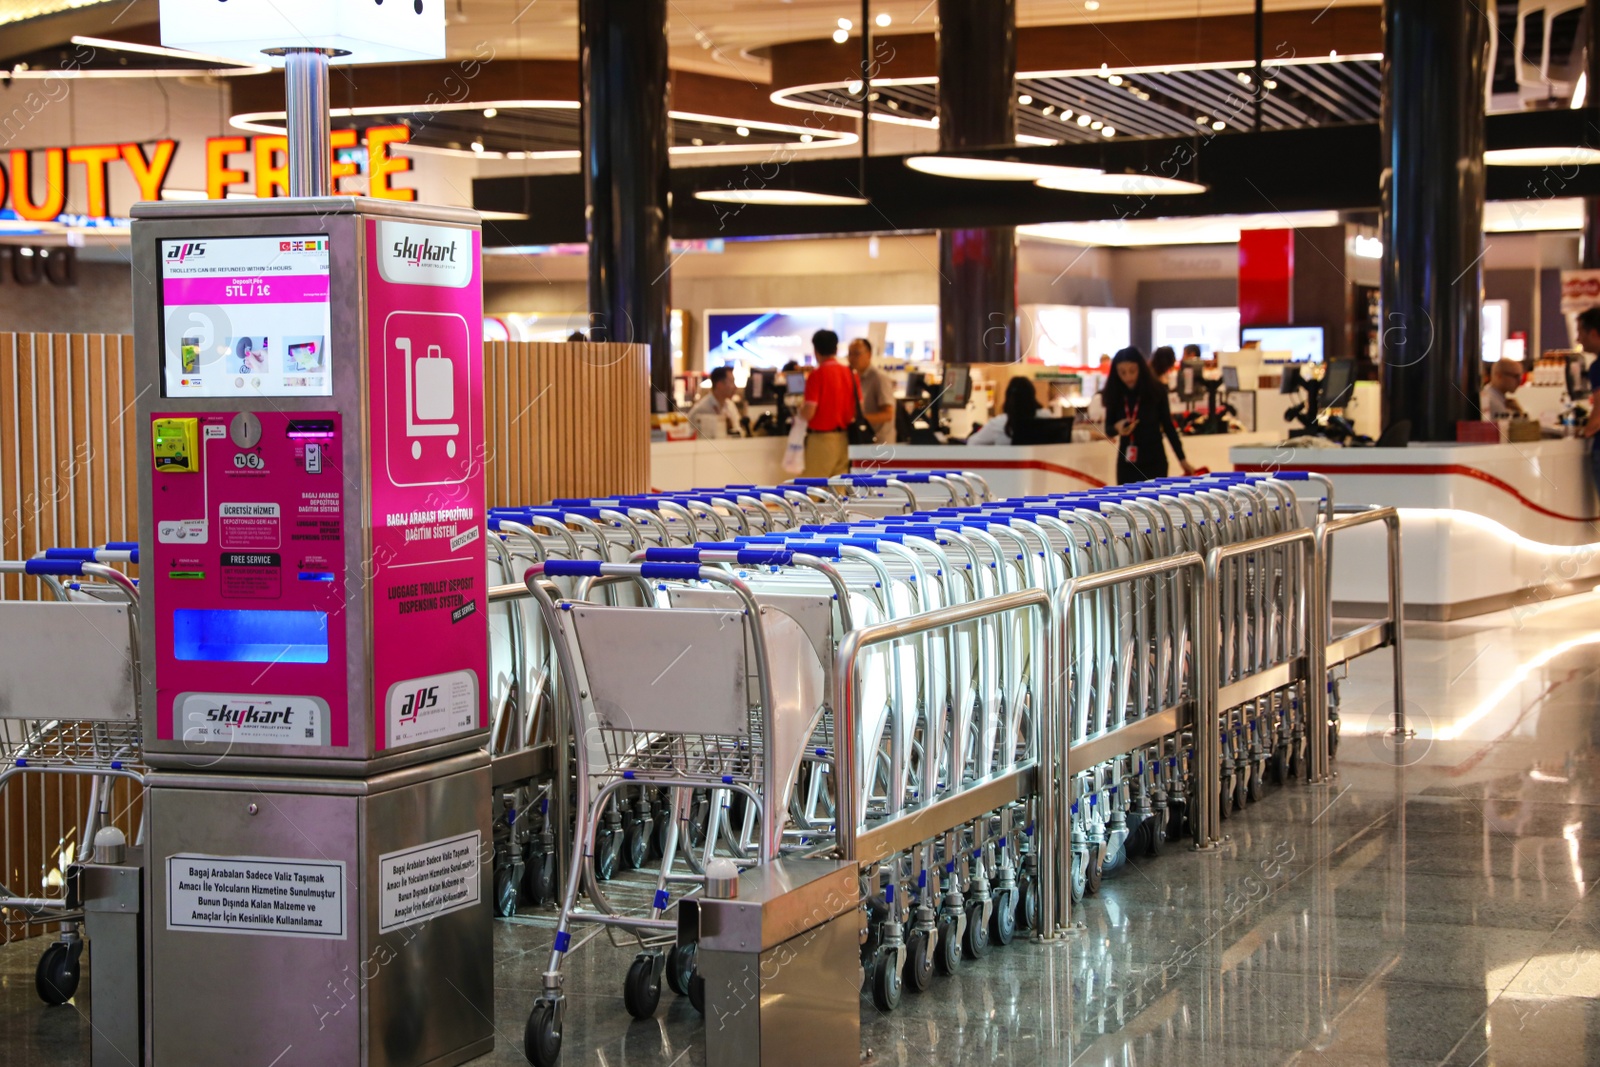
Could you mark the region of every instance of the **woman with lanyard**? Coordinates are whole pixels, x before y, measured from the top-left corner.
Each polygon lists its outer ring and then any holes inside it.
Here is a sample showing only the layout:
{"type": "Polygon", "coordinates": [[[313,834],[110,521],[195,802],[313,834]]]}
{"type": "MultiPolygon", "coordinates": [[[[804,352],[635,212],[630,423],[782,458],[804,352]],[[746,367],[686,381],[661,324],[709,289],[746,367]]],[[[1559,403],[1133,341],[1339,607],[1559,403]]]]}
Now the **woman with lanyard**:
{"type": "Polygon", "coordinates": [[[1117,477],[1118,485],[1166,477],[1168,464],[1162,436],[1167,438],[1185,474],[1193,474],[1195,469],[1186,459],[1179,434],[1171,416],[1166,389],[1155,379],[1141,352],[1134,346],[1117,351],[1111,362],[1111,370],[1101,396],[1106,413],[1107,435],[1116,439],[1118,448],[1117,477]]]}

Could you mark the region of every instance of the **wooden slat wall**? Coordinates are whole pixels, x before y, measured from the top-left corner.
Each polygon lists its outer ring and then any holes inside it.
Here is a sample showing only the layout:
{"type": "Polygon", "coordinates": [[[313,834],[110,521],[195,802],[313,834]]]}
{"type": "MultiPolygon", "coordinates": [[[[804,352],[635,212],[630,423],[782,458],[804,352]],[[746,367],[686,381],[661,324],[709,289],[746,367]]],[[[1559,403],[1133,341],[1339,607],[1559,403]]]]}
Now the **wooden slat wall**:
{"type": "Polygon", "coordinates": [[[541,503],[557,497],[596,496],[649,491],[649,413],[648,346],[624,344],[490,342],[485,351],[485,384],[487,413],[486,468],[490,506],[511,506],[541,503]]]}

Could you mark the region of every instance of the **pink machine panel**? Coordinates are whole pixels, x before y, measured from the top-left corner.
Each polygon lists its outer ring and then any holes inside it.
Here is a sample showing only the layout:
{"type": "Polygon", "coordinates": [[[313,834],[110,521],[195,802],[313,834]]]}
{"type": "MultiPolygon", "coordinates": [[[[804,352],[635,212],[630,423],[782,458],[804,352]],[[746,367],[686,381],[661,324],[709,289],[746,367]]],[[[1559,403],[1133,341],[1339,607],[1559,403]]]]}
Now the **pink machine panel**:
{"type": "Polygon", "coordinates": [[[351,734],[346,677],[346,572],[343,518],[348,490],[341,466],[342,432],[337,413],[260,411],[216,413],[155,413],[154,426],[195,419],[199,453],[183,466],[153,472],[154,566],[145,570],[154,586],[159,739],[188,743],[266,746],[304,751],[348,746],[351,734]]]}

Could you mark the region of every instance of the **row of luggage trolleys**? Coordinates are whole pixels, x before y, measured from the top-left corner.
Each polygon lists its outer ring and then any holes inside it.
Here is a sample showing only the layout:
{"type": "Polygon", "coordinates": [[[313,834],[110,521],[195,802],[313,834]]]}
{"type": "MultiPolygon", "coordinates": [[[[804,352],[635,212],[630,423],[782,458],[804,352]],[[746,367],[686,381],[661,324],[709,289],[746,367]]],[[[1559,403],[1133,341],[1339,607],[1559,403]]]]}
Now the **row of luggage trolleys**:
{"type": "MultiPolygon", "coordinates": [[[[494,649],[496,763],[526,769],[527,752],[544,753],[537,782],[504,773],[496,888],[504,914],[522,900],[559,898],[554,947],[524,1034],[529,1061],[546,1066],[559,1057],[565,1000],[562,969],[580,923],[638,944],[623,985],[626,1010],[642,1019],[657,1011],[661,980],[705,1010],[695,967],[697,896],[714,861],[761,864],[780,856],[832,855],[859,863],[865,907],[861,973],[882,1010],[1026,931],[1053,937],[1105,873],[1178,837],[1213,846],[1218,822],[1280,780],[1325,775],[1330,712],[1324,687],[1325,535],[1337,525],[1383,520],[1397,536],[1392,511],[1334,521],[1330,487],[1315,475],[1227,475],[996,501],[980,477],[954,472],[891,473],[493,510],[494,649]],[[649,891],[645,906],[620,904],[609,878],[630,866],[649,891]]],[[[1393,622],[1347,648],[1398,647],[1393,622]]]]}

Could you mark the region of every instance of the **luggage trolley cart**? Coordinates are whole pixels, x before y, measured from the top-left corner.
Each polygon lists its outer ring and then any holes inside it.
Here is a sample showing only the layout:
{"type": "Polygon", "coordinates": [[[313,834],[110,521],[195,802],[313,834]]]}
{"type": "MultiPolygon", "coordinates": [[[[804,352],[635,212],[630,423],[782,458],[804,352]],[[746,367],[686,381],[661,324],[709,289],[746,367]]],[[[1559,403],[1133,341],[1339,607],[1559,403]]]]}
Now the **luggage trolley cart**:
{"type": "MultiPolygon", "coordinates": [[[[47,1004],[63,1004],[75,994],[80,975],[82,907],[74,892],[74,863],[87,862],[97,833],[115,821],[114,793],[119,779],[143,786],[138,671],[137,587],[124,572],[97,560],[137,561],[137,549],[50,549],[43,558],[0,562],[0,572],[41,578],[55,599],[40,601],[0,601],[0,796],[8,827],[22,826],[25,852],[59,864],[60,880],[46,876],[37,897],[0,884],[7,924],[61,923],[60,937],[43,952],[36,969],[36,990],[47,1004]],[[89,779],[89,794],[76,841],[62,841],[53,857],[48,842],[29,843],[25,838],[34,828],[26,793],[17,820],[5,787],[15,779],[48,777],[89,779]],[[89,578],[97,592],[69,599],[63,578],[89,578]],[[66,657],[71,669],[49,670],[66,657]],[[70,708],[70,719],[56,713],[70,708]]],[[[41,819],[47,800],[39,804],[41,819]]],[[[56,795],[65,812],[64,796],[56,795]]]]}
{"type": "MultiPolygon", "coordinates": [[[[787,730],[775,705],[765,614],[747,585],[722,569],[690,563],[613,564],[596,561],[549,560],[528,570],[526,580],[555,648],[577,750],[575,763],[576,805],[573,844],[550,963],[525,1029],[525,1055],[538,1067],[552,1067],[560,1057],[564,1008],[562,963],[572,948],[572,924],[585,921],[632,933],[641,948],[624,982],[624,1001],[631,1015],[646,1019],[657,1009],[663,972],[681,961],[665,959],[661,946],[673,944],[677,958],[687,946],[677,944],[680,921],[663,917],[671,905],[668,882],[699,881],[696,875],[673,874],[678,835],[693,790],[741,792],[758,815],[758,861],[768,863],[778,855],[785,802],[776,792],[774,744],[787,730]],[[668,833],[649,915],[619,915],[605,897],[595,873],[595,848],[600,819],[615,792],[641,784],[673,791],[677,817],[668,833]],[[723,586],[739,596],[740,610],[634,607],[558,599],[549,578],[637,579],[648,596],[651,580],[704,581],[723,586]],[[594,910],[578,909],[580,885],[594,910]]],[[[808,700],[800,699],[788,720],[807,717],[801,727],[809,734],[808,700]]],[[[808,640],[794,627],[793,640],[808,640]]]]}

